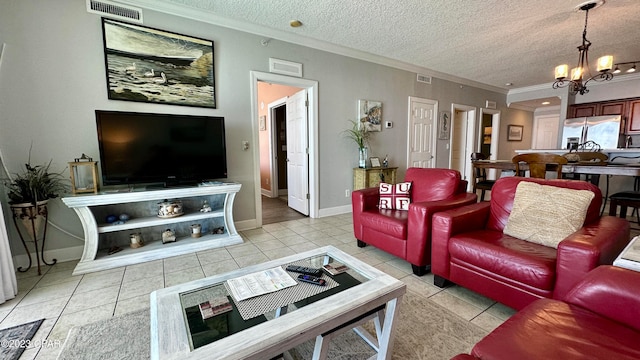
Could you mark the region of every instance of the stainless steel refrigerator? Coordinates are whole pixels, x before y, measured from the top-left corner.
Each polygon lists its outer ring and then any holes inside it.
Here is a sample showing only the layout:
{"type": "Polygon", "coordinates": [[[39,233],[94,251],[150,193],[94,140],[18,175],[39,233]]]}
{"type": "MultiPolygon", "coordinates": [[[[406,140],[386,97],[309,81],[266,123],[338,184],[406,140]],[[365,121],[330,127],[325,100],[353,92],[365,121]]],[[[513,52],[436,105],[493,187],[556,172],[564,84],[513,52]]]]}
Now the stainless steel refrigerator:
{"type": "Polygon", "coordinates": [[[592,141],[598,144],[601,149],[617,149],[620,137],[620,124],[621,116],[616,115],[610,116],[602,116],[574,118],[566,119],[564,123],[563,133],[564,149],[571,149],[576,144],[582,144],[588,141],[592,141]]]}

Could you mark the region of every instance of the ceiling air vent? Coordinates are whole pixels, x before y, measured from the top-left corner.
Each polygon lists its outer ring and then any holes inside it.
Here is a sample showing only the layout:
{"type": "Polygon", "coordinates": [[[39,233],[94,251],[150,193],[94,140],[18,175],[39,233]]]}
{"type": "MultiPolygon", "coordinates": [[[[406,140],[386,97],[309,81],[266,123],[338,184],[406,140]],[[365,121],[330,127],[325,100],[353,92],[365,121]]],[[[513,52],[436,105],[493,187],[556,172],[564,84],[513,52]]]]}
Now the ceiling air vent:
{"type": "Polygon", "coordinates": [[[421,74],[417,74],[417,82],[425,83],[427,84],[431,84],[432,78],[433,77],[421,74]]]}
{"type": "Polygon", "coordinates": [[[143,24],[143,16],[141,8],[126,6],[103,0],[98,1],[96,0],[86,0],[87,8],[88,12],[108,17],[143,24]]]}
{"type": "Polygon", "coordinates": [[[302,77],[302,64],[274,58],[269,58],[269,72],[292,76],[298,77],[302,77]]]}

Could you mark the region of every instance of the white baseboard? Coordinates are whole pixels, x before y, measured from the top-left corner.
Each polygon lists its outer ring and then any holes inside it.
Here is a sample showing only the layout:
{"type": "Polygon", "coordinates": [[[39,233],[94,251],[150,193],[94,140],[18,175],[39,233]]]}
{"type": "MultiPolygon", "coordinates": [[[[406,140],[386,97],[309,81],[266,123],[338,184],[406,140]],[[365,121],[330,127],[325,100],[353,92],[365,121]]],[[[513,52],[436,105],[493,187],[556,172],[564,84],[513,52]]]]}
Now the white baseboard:
{"type": "MultiPolygon", "coordinates": [[[[47,262],[53,261],[53,259],[57,259],[57,262],[60,263],[69,261],[78,260],[81,258],[83,252],[84,246],[73,246],[75,247],[70,247],[58,249],[48,250],[44,252],[44,257],[47,262]]],[[[29,258],[27,254],[23,254],[21,255],[17,255],[13,257],[14,266],[17,268],[22,267],[24,268],[28,266],[29,262],[29,258]]],[[[32,260],[32,267],[37,267],[37,261],[34,253],[31,254],[32,260]]],[[[41,266],[43,265],[41,262],[41,266]]]]}
{"type": "Polygon", "coordinates": [[[252,219],[248,220],[234,222],[237,230],[238,231],[242,231],[254,229],[258,228],[257,224],[257,220],[255,219],[252,219]]]}
{"type": "Polygon", "coordinates": [[[352,211],[352,206],[350,205],[345,205],[341,206],[329,208],[319,210],[319,216],[320,218],[325,217],[344,214],[353,212],[352,211]]]}

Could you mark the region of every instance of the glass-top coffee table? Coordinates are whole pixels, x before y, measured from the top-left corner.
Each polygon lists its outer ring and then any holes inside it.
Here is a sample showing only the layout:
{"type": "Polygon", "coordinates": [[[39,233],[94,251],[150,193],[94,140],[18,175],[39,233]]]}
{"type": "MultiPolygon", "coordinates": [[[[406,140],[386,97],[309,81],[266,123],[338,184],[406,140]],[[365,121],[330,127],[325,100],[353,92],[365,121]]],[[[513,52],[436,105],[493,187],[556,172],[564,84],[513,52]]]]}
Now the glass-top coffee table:
{"type": "MultiPolygon", "coordinates": [[[[404,283],[331,246],[317,249],[218,275],[155,291],[151,295],[151,359],[270,359],[310,339],[315,339],[314,359],[326,359],[329,344],[332,338],[352,329],[366,341],[377,353],[376,359],[390,359],[393,342],[394,323],[402,297],[407,290],[404,283]],[[300,282],[296,285],[267,294],[240,301],[236,301],[230,293],[227,280],[279,267],[285,268],[290,264],[319,268],[328,264],[348,266],[348,270],[335,276],[324,272],[321,278],[326,280],[326,287],[300,282]],[[203,320],[198,304],[213,299],[223,299],[226,297],[234,309],[203,320]],[[374,320],[376,332],[375,337],[360,326],[370,319],[374,320]]],[[[299,274],[288,272],[295,279],[299,274]]]]}

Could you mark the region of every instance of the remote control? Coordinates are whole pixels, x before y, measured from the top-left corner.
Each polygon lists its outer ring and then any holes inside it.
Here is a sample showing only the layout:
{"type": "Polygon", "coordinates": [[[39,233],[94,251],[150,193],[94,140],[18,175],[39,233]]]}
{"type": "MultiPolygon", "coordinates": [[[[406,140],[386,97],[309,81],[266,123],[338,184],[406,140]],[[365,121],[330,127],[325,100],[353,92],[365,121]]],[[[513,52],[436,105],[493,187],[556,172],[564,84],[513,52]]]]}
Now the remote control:
{"type": "Polygon", "coordinates": [[[305,267],[294,265],[290,265],[285,269],[288,271],[305,274],[306,275],[311,275],[317,277],[321,277],[322,273],[321,269],[305,267]]]}
{"type": "Polygon", "coordinates": [[[321,286],[325,286],[327,282],[323,279],[318,278],[313,276],[302,274],[298,275],[298,280],[321,286]]]}

